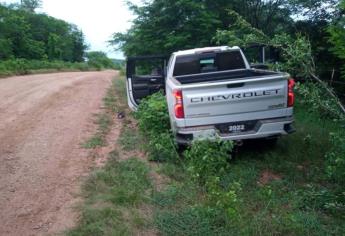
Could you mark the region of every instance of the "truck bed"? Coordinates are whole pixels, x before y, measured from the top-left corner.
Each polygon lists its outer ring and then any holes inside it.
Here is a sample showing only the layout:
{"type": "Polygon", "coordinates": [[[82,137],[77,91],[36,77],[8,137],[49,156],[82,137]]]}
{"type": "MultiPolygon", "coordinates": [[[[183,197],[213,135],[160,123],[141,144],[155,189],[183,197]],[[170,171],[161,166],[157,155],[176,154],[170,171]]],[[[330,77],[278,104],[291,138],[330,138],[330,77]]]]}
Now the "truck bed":
{"type": "Polygon", "coordinates": [[[264,76],[279,75],[283,74],[279,72],[278,72],[263,70],[247,69],[244,69],[240,70],[225,71],[219,72],[214,72],[198,74],[189,75],[177,76],[174,78],[182,84],[187,84],[196,83],[207,82],[224,80],[228,80],[235,79],[237,80],[242,78],[245,79],[264,76]]]}

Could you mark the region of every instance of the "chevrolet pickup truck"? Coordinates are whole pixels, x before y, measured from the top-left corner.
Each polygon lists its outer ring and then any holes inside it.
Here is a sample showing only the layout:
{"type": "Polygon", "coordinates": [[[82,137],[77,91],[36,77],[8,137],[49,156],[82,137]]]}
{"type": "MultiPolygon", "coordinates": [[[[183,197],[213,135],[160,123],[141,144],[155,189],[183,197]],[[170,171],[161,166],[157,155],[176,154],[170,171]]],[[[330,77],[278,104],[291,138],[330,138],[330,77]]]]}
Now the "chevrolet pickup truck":
{"type": "Polygon", "coordinates": [[[275,140],[279,137],[293,132],[294,80],[286,73],[251,68],[240,47],[234,47],[220,46],[180,51],[173,53],[168,61],[164,56],[129,57],[127,61],[127,94],[129,107],[135,111],[141,99],[160,90],[165,90],[172,130],[178,144],[189,144],[194,140],[211,139],[232,140],[240,142],[247,139],[268,139],[275,140]]]}

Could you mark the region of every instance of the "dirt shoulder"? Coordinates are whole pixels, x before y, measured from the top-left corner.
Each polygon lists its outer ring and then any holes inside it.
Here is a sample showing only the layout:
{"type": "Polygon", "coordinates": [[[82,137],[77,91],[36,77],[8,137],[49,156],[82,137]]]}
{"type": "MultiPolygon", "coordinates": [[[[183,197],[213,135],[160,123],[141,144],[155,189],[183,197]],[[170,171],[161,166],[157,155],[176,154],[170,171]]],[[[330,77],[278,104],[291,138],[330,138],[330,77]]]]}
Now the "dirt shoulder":
{"type": "Polygon", "coordinates": [[[117,74],[113,71],[106,71],[102,72],[81,72],[15,77],[0,80],[0,210],[0,217],[2,221],[0,228],[0,235],[42,235],[58,233],[74,225],[78,216],[73,208],[79,200],[78,193],[82,177],[88,174],[93,162],[88,156],[88,150],[82,149],[79,145],[88,138],[94,129],[92,114],[99,112],[106,89],[110,86],[112,78],[117,74]]]}

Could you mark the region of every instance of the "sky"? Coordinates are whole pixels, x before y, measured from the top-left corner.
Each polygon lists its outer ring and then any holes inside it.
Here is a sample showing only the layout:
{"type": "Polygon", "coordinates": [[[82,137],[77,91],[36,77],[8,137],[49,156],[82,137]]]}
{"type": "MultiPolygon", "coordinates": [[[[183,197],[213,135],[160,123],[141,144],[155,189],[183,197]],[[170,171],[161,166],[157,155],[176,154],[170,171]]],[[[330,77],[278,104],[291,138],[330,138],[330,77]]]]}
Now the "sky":
{"type": "MultiPolygon", "coordinates": [[[[124,1],[125,0],[42,0],[42,8],[37,10],[37,12],[42,12],[59,19],[61,19],[78,26],[84,32],[86,43],[90,46],[89,50],[96,51],[103,51],[107,53],[109,57],[114,58],[122,59],[123,55],[121,51],[114,52],[113,48],[108,47],[107,42],[115,32],[125,32],[131,25],[131,21],[134,17],[128,9],[124,1]]],[[[0,0],[0,2],[9,3],[17,3],[21,0],[0,0]]],[[[138,0],[132,2],[136,3],[141,2],[138,0]]]]}

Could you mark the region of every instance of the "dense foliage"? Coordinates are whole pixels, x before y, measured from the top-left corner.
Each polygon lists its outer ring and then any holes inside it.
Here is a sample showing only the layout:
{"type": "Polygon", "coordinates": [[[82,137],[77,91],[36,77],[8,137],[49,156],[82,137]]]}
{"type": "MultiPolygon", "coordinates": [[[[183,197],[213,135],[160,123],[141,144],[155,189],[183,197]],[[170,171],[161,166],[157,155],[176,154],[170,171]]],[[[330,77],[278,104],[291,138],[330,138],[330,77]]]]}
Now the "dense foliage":
{"type": "Polygon", "coordinates": [[[23,5],[19,6],[5,6],[0,4],[0,60],[6,60],[15,58],[19,58],[31,60],[56,60],[74,62],[82,62],[86,47],[83,34],[76,26],[49,16],[42,14],[35,14],[34,9],[38,6],[36,1],[23,1],[23,5]]]}
{"type": "Polygon", "coordinates": [[[332,25],[328,28],[328,31],[330,35],[329,41],[331,42],[333,46],[331,49],[332,53],[337,56],[340,61],[342,65],[342,74],[344,79],[345,77],[345,0],[342,0],[339,7],[340,7],[340,14],[336,19],[332,25]]]}
{"type": "Polygon", "coordinates": [[[133,22],[133,26],[125,33],[115,33],[110,43],[121,48],[127,56],[153,54],[169,54],[173,51],[219,44],[227,44],[231,40],[236,45],[245,46],[234,39],[243,37],[247,42],[267,44],[274,36],[285,34],[293,40],[297,37],[306,39],[310,44],[310,48],[315,61],[317,72],[326,79],[332,76],[332,70],[339,71],[343,63],[343,54],[339,48],[344,43],[342,39],[344,28],[342,22],[344,12],[339,4],[339,0],[271,0],[267,1],[261,0],[252,0],[248,1],[240,0],[207,0],[203,1],[183,0],[156,0],[152,1],[145,1],[140,7],[129,2],[129,7],[137,17],[133,22]],[[223,40],[214,39],[217,34],[223,40]]]}

